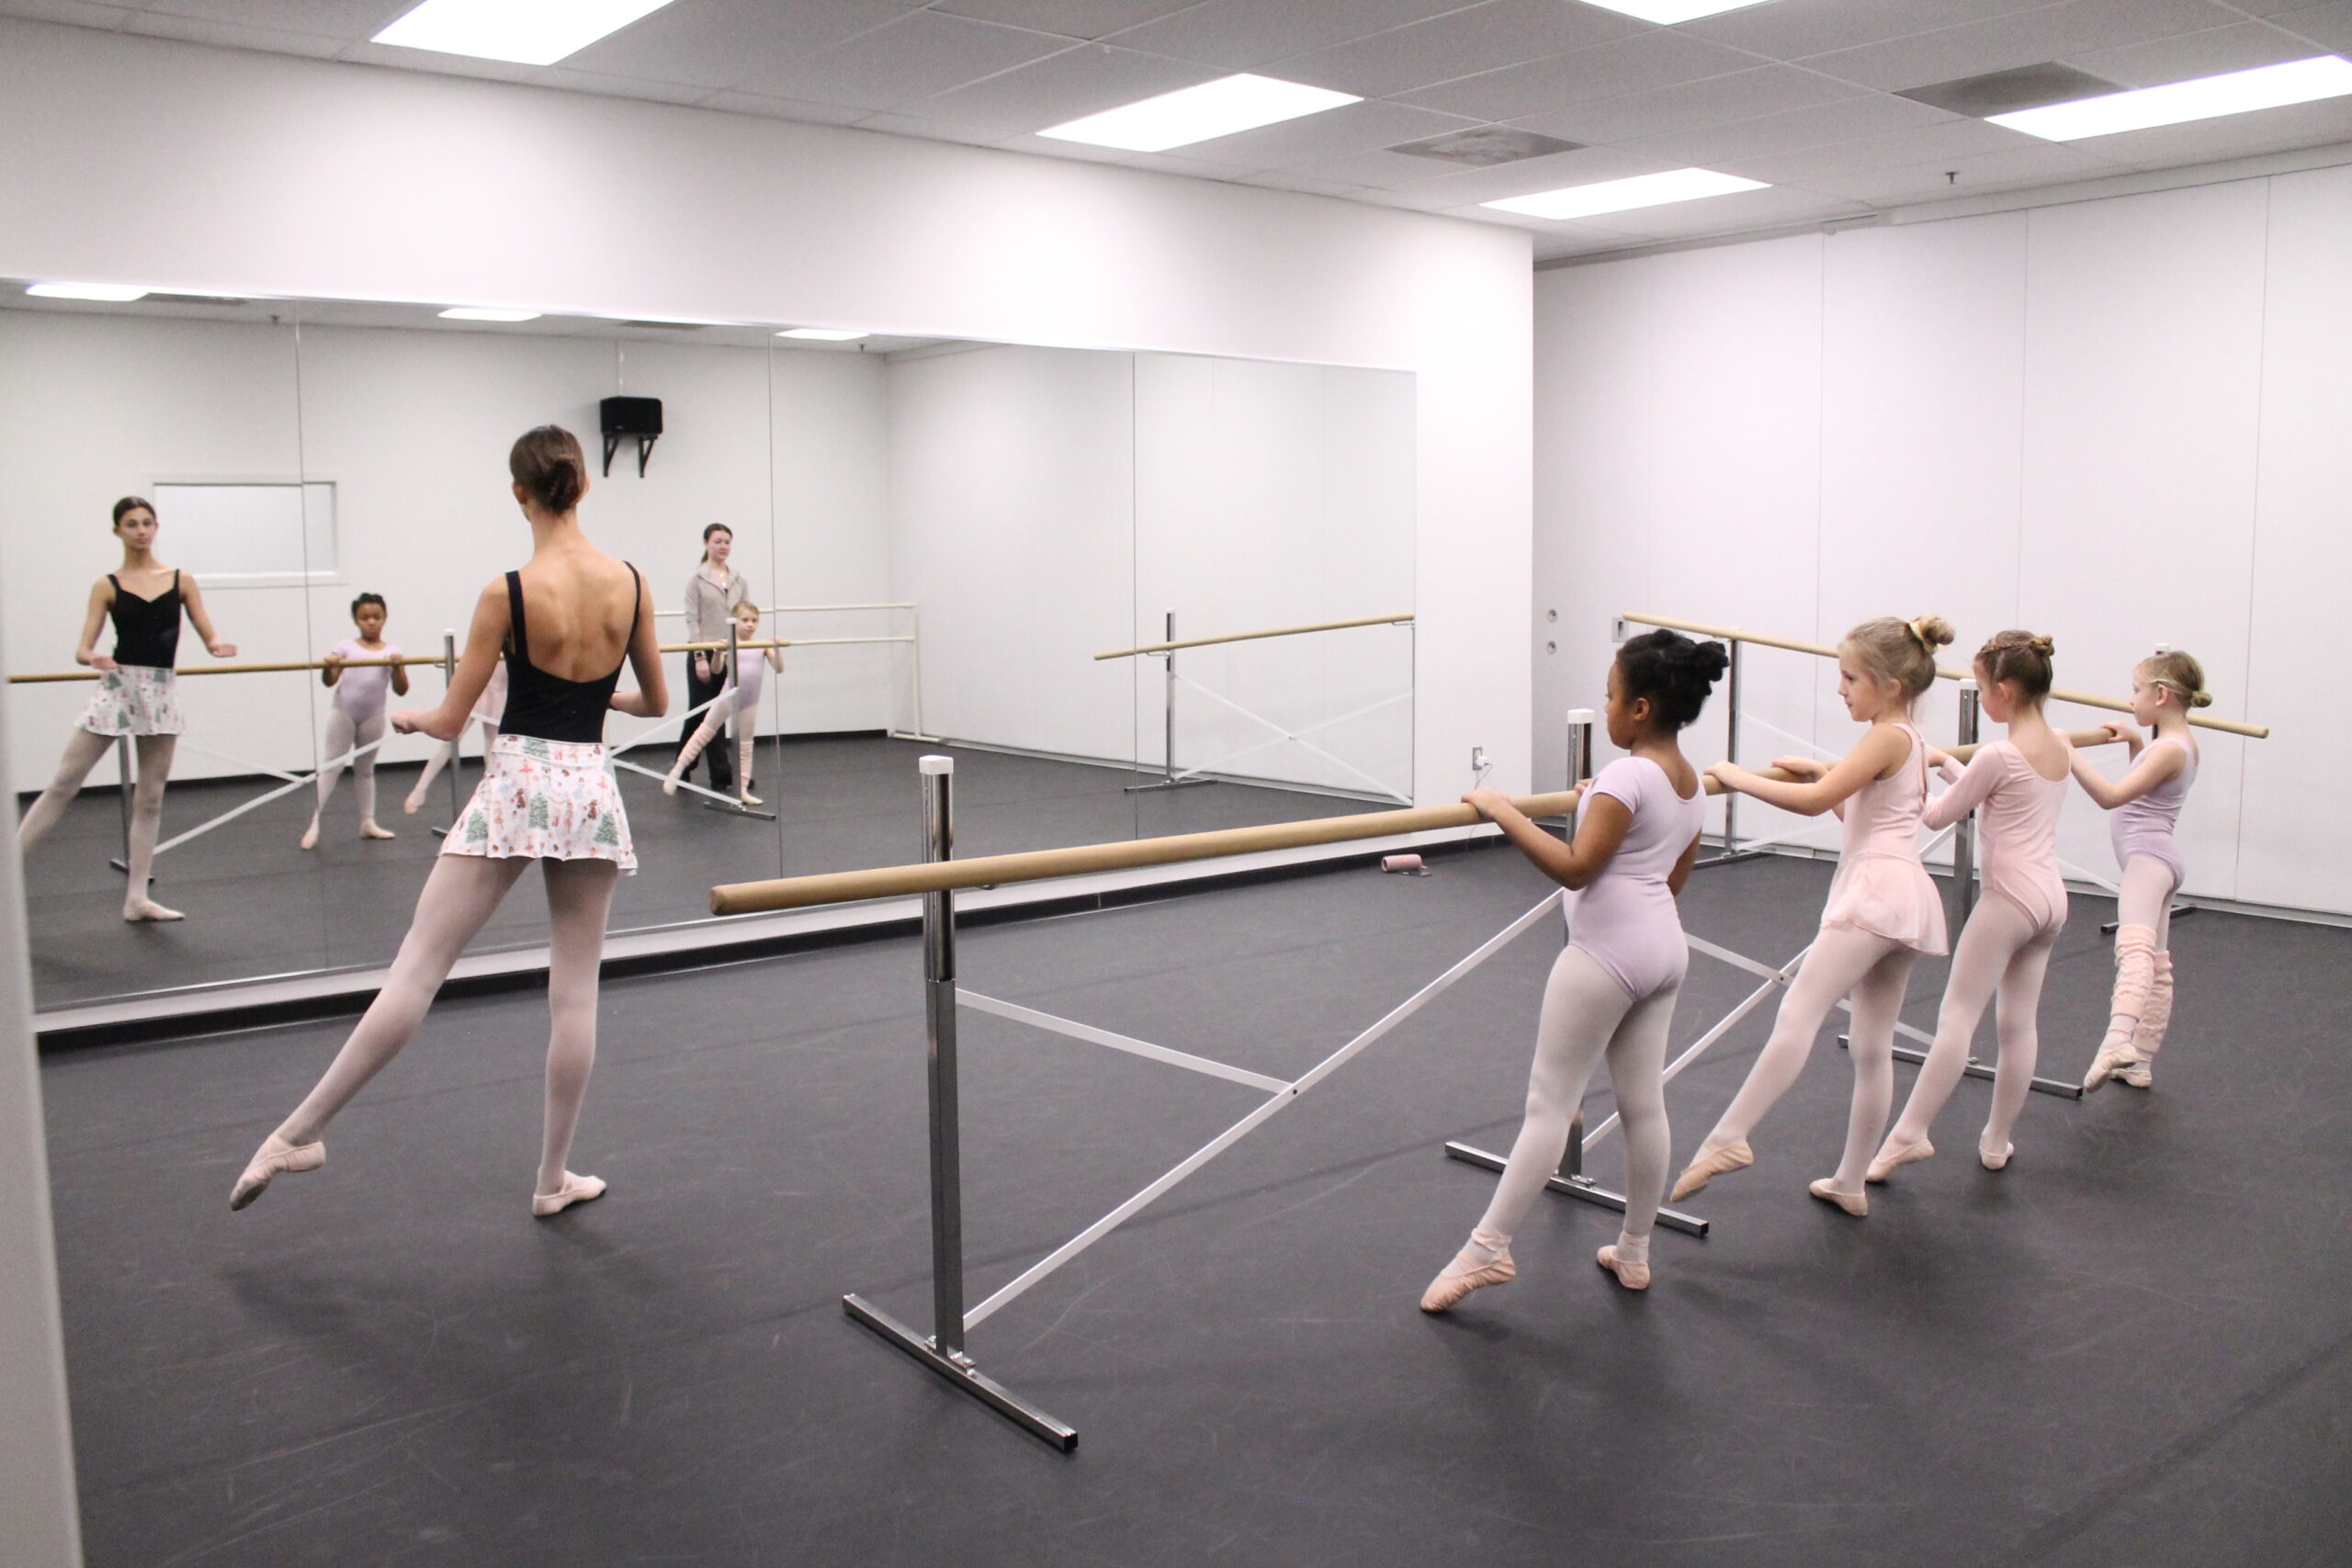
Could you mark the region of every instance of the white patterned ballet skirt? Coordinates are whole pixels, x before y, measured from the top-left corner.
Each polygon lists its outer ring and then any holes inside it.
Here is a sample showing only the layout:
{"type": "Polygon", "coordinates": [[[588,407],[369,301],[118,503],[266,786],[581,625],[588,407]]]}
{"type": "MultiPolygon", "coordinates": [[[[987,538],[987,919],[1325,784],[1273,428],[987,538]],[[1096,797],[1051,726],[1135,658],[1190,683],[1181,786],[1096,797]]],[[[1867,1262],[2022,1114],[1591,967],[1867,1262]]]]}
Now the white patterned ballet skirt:
{"type": "Polygon", "coordinates": [[[80,728],[103,736],[153,736],[183,734],[186,727],[176,695],[175,671],[166,668],[126,665],[101,673],[96,687],[77,723],[80,728]]]}
{"type": "Polygon", "coordinates": [[[495,858],[518,857],[560,860],[609,860],[633,874],[637,863],[619,791],[603,746],[501,733],[492,747],[490,769],[443,843],[440,852],[495,858]]]}

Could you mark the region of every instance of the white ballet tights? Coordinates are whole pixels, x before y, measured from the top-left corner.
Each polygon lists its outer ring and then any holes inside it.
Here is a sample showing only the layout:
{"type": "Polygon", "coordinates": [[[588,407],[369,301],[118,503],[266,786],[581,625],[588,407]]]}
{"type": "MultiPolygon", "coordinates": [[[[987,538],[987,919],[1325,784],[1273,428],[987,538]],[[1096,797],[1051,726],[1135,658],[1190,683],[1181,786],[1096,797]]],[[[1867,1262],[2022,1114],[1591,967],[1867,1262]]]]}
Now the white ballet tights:
{"type": "MultiPolygon", "coordinates": [[[[175,735],[134,737],[137,756],[128,861],[129,879],[124,906],[125,919],[178,918],[149,898],[153,863],[159,833],[162,805],[175,749],[175,735]]],[[[93,768],[113,748],[115,738],[75,728],[54,776],[20,821],[17,838],[20,853],[28,852],[54,827],[93,768]]]]}
{"type": "MultiPolygon", "coordinates": [[[[317,778],[313,828],[322,816],[351,753],[357,748],[374,745],[384,737],[387,721],[381,714],[364,721],[356,722],[339,707],[332,707],[328,716],[325,737],[325,760],[317,778]]],[[[375,823],[375,772],[379,752],[369,750],[351,761],[362,824],[375,823]]]]}
{"type": "MultiPolygon", "coordinates": [[[[446,854],[437,857],[405,938],[381,990],[311,1093],[277,1130],[277,1136],[294,1145],[315,1142],[330,1122],[409,1043],[458,956],[480,931],[531,861],[446,854]]],[[[601,948],[618,868],[612,861],[542,861],[550,920],[549,1018],[543,1144],[536,1190],[543,1195],[559,1191],[594,1061],[601,948]]]]}
{"type": "Polygon", "coordinates": [[[2119,897],[2119,924],[2145,926],[2155,931],[2155,951],[2168,951],[2169,915],[2176,885],[2170,867],[2152,855],[2133,855],[2123,868],[2119,897]]]}
{"type": "Polygon", "coordinates": [[[2035,921],[2009,898],[1987,892],[1973,908],[1955,949],[1934,1041],[1905,1108],[1888,1142],[1905,1146],[1928,1139],[1932,1123],[1965,1071],[1969,1048],[1987,1002],[1996,1002],[1998,1054],[1990,1114],[1979,1143],[1982,1153],[2001,1156],[2008,1150],[2012,1127],[2029,1095],[2038,1054],[2037,1007],[2059,931],[2039,931],[2035,921]]]}
{"type": "MultiPolygon", "coordinates": [[[[462,729],[458,739],[439,743],[429,757],[408,795],[404,810],[413,813],[421,807],[427,788],[442,770],[455,758],[463,737],[462,729]]],[[[469,722],[480,725],[483,732],[483,755],[488,756],[497,738],[499,726],[477,716],[469,722]]]]}
{"type": "Polygon", "coordinates": [[[1577,1110],[1604,1055],[1623,1125],[1627,1162],[1627,1207],[1619,1256],[1626,1261],[1645,1261],[1647,1243],[1667,1181],[1671,1145],[1661,1079],[1677,993],[1673,987],[1636,1002],[1589,953],[1570,946],[1555,961],[1545,988],[1523,1122],[1493,1199],[1472,1236],[1473,1246],[1493,1253],[1501,1251],[1561,1162],[1577,1110]]]}
{"type": "Polygon", "coordinates": [[[1800,1076],[1821,1027],[1841,997],[1851,996],[1853,1014],[1849,1034],[1855,1084],[1844,1155],[1831,1183],[1839,1191],[1861,1194],[1868,1167],[1893,1109],[1893,1037],[1917,952],[1874,933],[1841,928],[1823,928],[1790,985],[1769,1041],[1732,1103],[1702,1145],[1709,1151],[1744,1139],[1800,1076]]]}

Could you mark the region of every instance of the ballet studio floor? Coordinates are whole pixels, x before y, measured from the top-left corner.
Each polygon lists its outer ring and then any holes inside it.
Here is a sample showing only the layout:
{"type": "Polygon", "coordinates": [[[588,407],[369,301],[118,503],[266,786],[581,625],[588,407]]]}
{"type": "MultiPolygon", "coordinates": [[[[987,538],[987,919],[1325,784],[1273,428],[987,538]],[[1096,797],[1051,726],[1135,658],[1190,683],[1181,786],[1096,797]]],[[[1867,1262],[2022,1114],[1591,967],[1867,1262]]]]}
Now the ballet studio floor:
{"type": "MultiPolygon", "coordinates": [[[[180,924],[128,926],[120,919],[121,877],[107,862],[121,853],[119,802],[112,788],[86,790],[26,865],[36,996],[44,1010],[119,994],[322,969],[383,965],[394,954],[440,840],[429,829],[451,819],[446,773],[416,817],[400,812],[417,769],[403,765],[379,773],[379,820],[399,835],[393,841],[359,840],[353,788],[347,776],[329,807],[321,846],[306,854],[297,845],[312,808],[308,790],[284,796],[158,858],[157,898],[191,917],[180,924]]],[[[1120,769],[888,739],[876,735],[762,743],[757,784],[775,822],[715,812],[687,791],[665,799],[656,779],[619,773],[641,870],[618,885],[610,927],[616,931],[706,919],[713,884],[917,861],[922,852],[917,757],[942,750],[956,757],[957,854],[967,856],[1377,810],[1377,805],[1300,791],[1228,784],[1127,794],[1136,775],[1120,769]]],[[[242,780],[173,784],[165,799],[164,839],[254,797],[265,786],[242,780]]],[[[473,951],[545,943],[545,905],[535,885],[508,898],[473,951]]],[[[648,766],[667,767],[668,751],[649,745],[631,755],[648,766]]],[[[463,788],[479,776],[469,760],[463,788]]]]}
{"type": "MultiPolygon", "coordinates": [[[[1494,1178],[1440,1156],[1444,1138],[1511,1136],[1555,927],[1536,930],[1170,1196],[973,1334],[981,1367],[1081,1430],[1075,1455],[1056,1454],[843,1317],[847,1290],[927,1322],[923,1058],[917,945],[906,939],[613,984],[576,1168],[608,1179],[610,1197],[547,1224],[528,1218],[544,1015],[531,995],[454,1001],[332,1132],[332,1162],[232,1216],[224,1198],[245,1156],[335,1049],[335,1022],[52,1055],[44,1072],[88,1561],[101,1568],[304,1564],[1335,1564],[2144,1565],[2340,1563],[2352,1532],[2352,1247],[2346,1247],[2352,931],[2203,912],[2176,927],[2181,999],[2154,1091],[2031,1100],[2008,1171],[1986,1174],[1970,1155],[1988,1085],[1964,1081],[1937,1134],[1943,1156],[1904,1171],[1859,1223],[1804,1196],[1841,1142],[1849,1075],[1830,1040],[1758,1138],[1758,1162],[1691,1201],[1713,1235],[1658,1235],[1650,1292],[1622,1292],[1591,1262],[1615,1217],[1566,1200],[1543,1202],[1518,1242],[1521,1280],[1431,1320],[1415,1299],[1479,1213],[1494,1178]]],[[[1545,888],[1515,855],[1481,851],[1414,881],[1360,869],[967,934],[966,986],[1285,1077],[1304,1068],[1532,904],[1545,888]]],[[[1256,1103],[1252,1090],[966,1012],[966,1228],[975,1300],[1191,1151],[1256,1103]]],[[[1778,858],[1702,871],[1683,900],[1693,932],[1775,961],[1808,939],[1830,867],[1778,858]]],[[[2081,900],[2049,983],[2044,1066],[2062,1077],[2086,1065],[2109,983],[2099,902],[2081,900]]],[[[1769,1021],[1761,1011],[1669,1089],[1679,1156],[1688,1154],[1744,1075],[1769,1021]]],[[[1698,960],[1675,1031],[1691,1040],[1752,983],[1698,960]]],[[[1922,965],[1908,1018],[1931,1020],[1941,964],[1922,965]]]]}

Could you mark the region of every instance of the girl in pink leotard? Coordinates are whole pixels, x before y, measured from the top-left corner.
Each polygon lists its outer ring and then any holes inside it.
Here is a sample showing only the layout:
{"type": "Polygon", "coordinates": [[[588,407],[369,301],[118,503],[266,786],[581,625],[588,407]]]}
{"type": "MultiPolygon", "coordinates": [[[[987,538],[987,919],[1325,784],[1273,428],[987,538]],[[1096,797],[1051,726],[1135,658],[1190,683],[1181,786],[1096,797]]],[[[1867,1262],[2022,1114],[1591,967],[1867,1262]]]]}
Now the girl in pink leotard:
{"type": "Polygon", "coordinates": [[[1957,943],[1934,1041],[1904,1112],[1866,1173],[1868,1181],[1883,1182],[1896,1167],[1932,1156],[1929,1128],[1966,1067],[1968,1048],[1985,1007],[1997,995],[1998,1057],[1991,1113],[1979,1142],[1980,1160],[1986,1169],[2001,1170],[2012,1156],[2010,1131],[2030,1090],[2038,1052],[2037,1010],[2051,955],[2067,917],[2068,900],[2055,850],[2058,818],[2069,788],[2072,744],[2047,723],[2042,707],[2052,681],[2052,639],[2016,629],[1995,635],[1975,656],[1974,671],[1986,716],[2007,727],[2007,738],[1980,746],[1963,771],[1951,756],[1936,754],[1951,787],[1925,810],[1924,826],[1939,829],[1980,810],[1983,892],[1957,943]]]}
{"type": "Polygon", "coordinates": [[[1912,706],[1938,675],[1932,651],[1954,638],[1951,626],[1937,615],[1908,621],[1885,616],[1854,627],[1838,649],[1839,692],[1851,716],[1871,726],[1855,749],[1831,767],[1801,756],[1779,759],[1774,765],[1798,782],[1773,781],[1725,761],[1707,770],[1724,784],[1786,810],[1811,816],[1836,809],[1844,818],[1843,850],[1818,933],[1784,997],[1771,1036],[1740,1090],[1672,1190],[1677,1200],[1703,1188],[1712,1178],[1752,1164],[1749,1132],[1799,1076],[1823,1022],[1841,997],[1852,997],[1850,1043],[1855,1086],[1844,1155],[1834,1175],[1810,1184],[1810,1193],[1856,1217],[1866,1215],[1865,1173],[1891,1111],[1893,1036],[1912,965],[1918,954],[1946,952],[1945,924],[1939,898],[1919,859],[1918,829],[1927,796],[1927,745],[1910,720],[1912,706]]]}
{"type": "Polygon", "coordinates": [[[1599,1251],[1598,1261],[1629,1290],[1649,1284],[1648,1241],[1668,1168],[1671,1143],[1663,1098],[1663,1069],[1673,1006],[1689,957],[1674,901],[1694,861],[1705,814],[1702,780],[1680,750],[1677,734],[1696,717],[1728,661],[1724,646],[1656,630],[1625,642],[1609,673],[1606,721],[1611,743],[1631,752],[1581,785],[1583,805],[1573,841],[1565,845],[1536,827],[1497,791],[1480,790],[1464,797],[1549,875],[1579,895],[1572,911],[1570,942],[1553,967],[1544,995],[1523,1123],[1492,1201],[1461,1252],[1430,1285],[1419,1304],[1426,1313],[1447,1310],[1474,1290],[1515,1278],[1509,1239],[1560,1162],[1588,1083],[1605,1055],[1627,1145],[1626,1217],[1618,1242],[1599,1251]]]}
{"type": "Polygon", "coordinates": [[[2173,829],[2201,761],[2188,727],[2189,711],[2211,704],[2200,664],[2184,651],[2164,650],[2143,661],[2133,671],[2132,705],[2133,719],[2155,731],[2152,740],[2132,725],[2112,720],[2103,728],[2128,746],[2132,761],[2123,779],[2110,783],[2077,756],[2074,776],[2098,805],[2114,813],[2110,840],[2122,874],[2116,947],[2117,970],[2109,1028],[2083,1083],[2095,1090],[2111,1077],[2138,1089],[2151,1087],[2153,1058],[2162,1043],[2172,1009],[2173,979],[2168,946],[2170,905],[2185,874],[2173,829]]]}

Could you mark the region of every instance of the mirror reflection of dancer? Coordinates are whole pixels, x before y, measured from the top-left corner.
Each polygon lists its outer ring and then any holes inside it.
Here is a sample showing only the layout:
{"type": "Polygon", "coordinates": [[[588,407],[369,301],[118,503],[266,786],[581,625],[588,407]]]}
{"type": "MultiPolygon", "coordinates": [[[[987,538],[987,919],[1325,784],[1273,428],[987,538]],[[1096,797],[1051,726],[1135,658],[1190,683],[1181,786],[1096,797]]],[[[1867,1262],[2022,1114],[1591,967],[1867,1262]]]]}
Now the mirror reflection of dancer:
{"type": "Polygon", "coordinates": [[[726,651],[715,652],[716,668],[724,685],[723,694],[706,713],[699,727],[680,751],[662,785],[663,793],[673,795],[681,778],[699,755],[722,734],[730,716],[735,720],[735,742],[739,780],[736,798],[744,805],[760,805],[762,800],[751,792],[759,706],[766,670],[783,672],[782,649],[772,646],[761,650],[743,646],[759,640],[761,611],[748,600],[735,607],[734,621],[737,641],[744,655],[741,673],[729,670],[726,651]]]}
{"type": "Polygon", "coordinates": [[[304,852],[314,848],[320,836],[321,818],[347,761],[353,769],[359,810],[359,836],[364,840],[390,840],[396,836],[375,821],[375,771],[379,752],[367,749],[352,759],[355,750],[373,747],[385,737],[387,690],[405,697],[410,688],[401,650],[383,638],[389,608],[380,593],[362,592],[352,602],[351,614],[360,637],[341,640],[326,655],[321,673],[322,682],[335,693],[325,730],[324,759],[318,777],[313,818],[299,843],[304,852]],[[389,664],[368,663],[346,669],[346,661],[389,660],[389,664]]]}
{"type": "Polygon", "coordinates": [[[394,713],[393,728],[454,739],[496,665],[502,642],[509,654],[509,695],[492,766],[440,851],[384,987],[310,1096],[265,1140],[232,1190],[232,1210],[250,1204],[278,1173],[316,1169],[325,1161],[322,1134],[331,1120],[409,1042],[457,958],[532,863],[542,865],[549,911],[548,1043],[543,1145],[531,1212],[544,1217],[603,1194],[605,1183],[564,1168],[594,1059],[599,966],[606,917],[617,876],[636,864],[622,804],[601,739],[607,710],[659,720],[669,705],[649,596],[637,569],[594,547],[581,528],[576,508],[589,488],[584,457],[575,436],[551,424],[526,433],[509,454],[514,493],[531,526],[535,549],[527,564],[481,591],[456,679],[435,709],[394,713]],[[623,667],[635,671],[639,691],[616,691],[623,667]]]}
{"type": "Polygon", "coordinates": [[[1866,1179],[1883,1183],[1895,1168],[1932,1156],[1929,1128],[1966,1068],[1969,1046],[1987,1003],[1996,1001],[1998,1053],[1990,1113],[1977,1148],[1985,1169],[2002,1170],[2014,1154],[2009,1134],[2030,1092],[2038,1056],[2037,1011],[2051,957],[2067,919],[2068,897],[2057,857],[2056,834],[2075,758],[2070,741],[2048,724],[2042,707],[2053,678],[2052,638],[2011,629],[1989,638],[1973,660],[1985,716],[2007,727],[2007,738],[1984,744],[1964,768],[1939,751],[1931,757],[1952,785],[1924,812],[1924,826],[1937,830],[1979,810],[1983,896],[1974,905],[1955,947],[1934,1040],[1902,1116],[1871,1163],[1866,1179]]]}
{"type": "Polygon", "coordinates": [[[2173,969],[2168,949],[2170,904],[2186,874],[2174,829],[2202,759],[2188,724],[2188,713],[2211,702],[2199,660],[2185,653],[2167,649],[2139,663],[2132,674],[2132,719],[2154,732],[2152,739],[2132,724],[2111,720],[2102,727],[2128,746],[2132,762],[2123,778],[2110,783],[2078,755],[2074,764],[2074,777],[2101,807],[2113,813],[2110,841],[2121,873],[2115,957],[2117,969],[2108,1029],[2084,1081],[2086,1090],[2098,1089],[2111,1077],[2135,1088],[2151,1088],[2153,1061],[2168,1026],[2173,1001],[2173,969]]]}
{"type": "MultiPolygon", "coordinates": [[[[703,530],[704,555],[686,582],[684,599],[685,642],[723,643],[727,640],[729,622],[739,606],[752,598],[749,581],[729,565],[733,533],[722,523],[711,523],[703,530]]],[[[724,686],[723,662],[706,649],[686,654],[687,709],[699,709],[720,695],[724,686]]],[[[708,787],[724,795],[734,791],[733,760],[728,748],[720,747],[707,754],[708,787]]],[[[691,771],[691,757],[674,771],[681,776],[691,771]]],[[[680,755],[683,759],[690,736],[681,735],[680,755]]]]}
{"type": "Polygon", "coordinates": [[[1597,1261],[1629,1290],[1648,1287],[1648,1243],[1668,1170],[1671,1140],[1664,1101],[1663,1071],[1672,1012],[1689,956],[1675,902],[1696,858],[1706,809],[1702,778],[1679,749],[1679,732],[1695,719],[1728,660],[1724,646],[1659,629],[1631,639],[1621,648],[1608,675],[1605,719],[1611,743],[1630,753],[1585,782],[1573,841],[1564,844],[1530,822],[1499,791],[1483,788],[1463,797],[1549,877],[1579,894],[1570,909],[1569,942],[1552,968],[1542,1006],[1524,1119],[1493,1199],[1459,1255],[1430,1282],[1419,1303],[1423,1312],[1445,1312],[1475,1290],[1515,1279],[1510,1239],[1560,1164],[1587,1087],[1604,1056],[1624,1132],[1627,1164],[1625,1222],[1616,1243],[1600,1249],[1597,1261]]]}
{"type": "MultiPolygon", "coordinates": [[[[507,685],[506,666],[503,660],[495,665],[490,679],[467,720],[481,728],[484,759],[488,759],[494,748],[506,698],[507,685]]],[[[462,728],[458,739],[437,743],[403,804],[403,814],[413,815],[420,809],[429,786],[444,767],[455,761],[463,738],[462,728]]]]}
{"type": "Polygon", "coordinates": [[[1892,1110],[1894,1032],[1915,958],[1948,951],[1941,900],[1920,859],[1919,828],[1927,795],[1928,746],[1911,721],[1912,706],[1937,677],[1933,650],[1952,641],[1954,632],[1940,616],[1928,615],[1908,622],[1883,616],[1853,628],[1838,648],[1839,693],[1851,717],[1871,726],[1856,748],[1832,766],[1803,756],[1780,758],[1773,766],[1800,777],[1798,782],[1774,782],[1726,761],[1706,770],[1725,786],[1804,816],[1836,810],[1843,819],[1843,848],[1817,936],[1784,996],[1771,1036],[1739,1091],[1672,1190],[1676,1200],[1702,1189],[1712,1178],[1752,1164],[1747,1134],[1800,1075],[1820,1028],[1840,998],[1851,998],[1850,1049],[1856,1081],[1843,1158],[1834,1175],[1809,1184],[1812,1195],[1860,1218],[1868,1213],[1863,1180],[1892,1110]]]}
{"type": "Polygon", "coordinates": [[[28,852],[52,828],[115,737],[133,737],[137,756],[123,919],[130,922],[180,920],[184,914],[153,902],[149,893],[163,800],[178,735],[186,728],[176,697],[175,664],[183,610],[214,657],[232,658],[237,649],[216,635],[196,580],[157,560],[153,552],[159,524],[153,506],[141,497],[126,496],[113,505],[113,530],[124,548],[122,565],[93,584],[74,661],[101,671],[97,688],[82,714],[51,783],[26,813],[17,834],[20,852],[28,852]],[[112,655],[95,652],[96,640],[108,617],[116,632],[112,655]]]}

